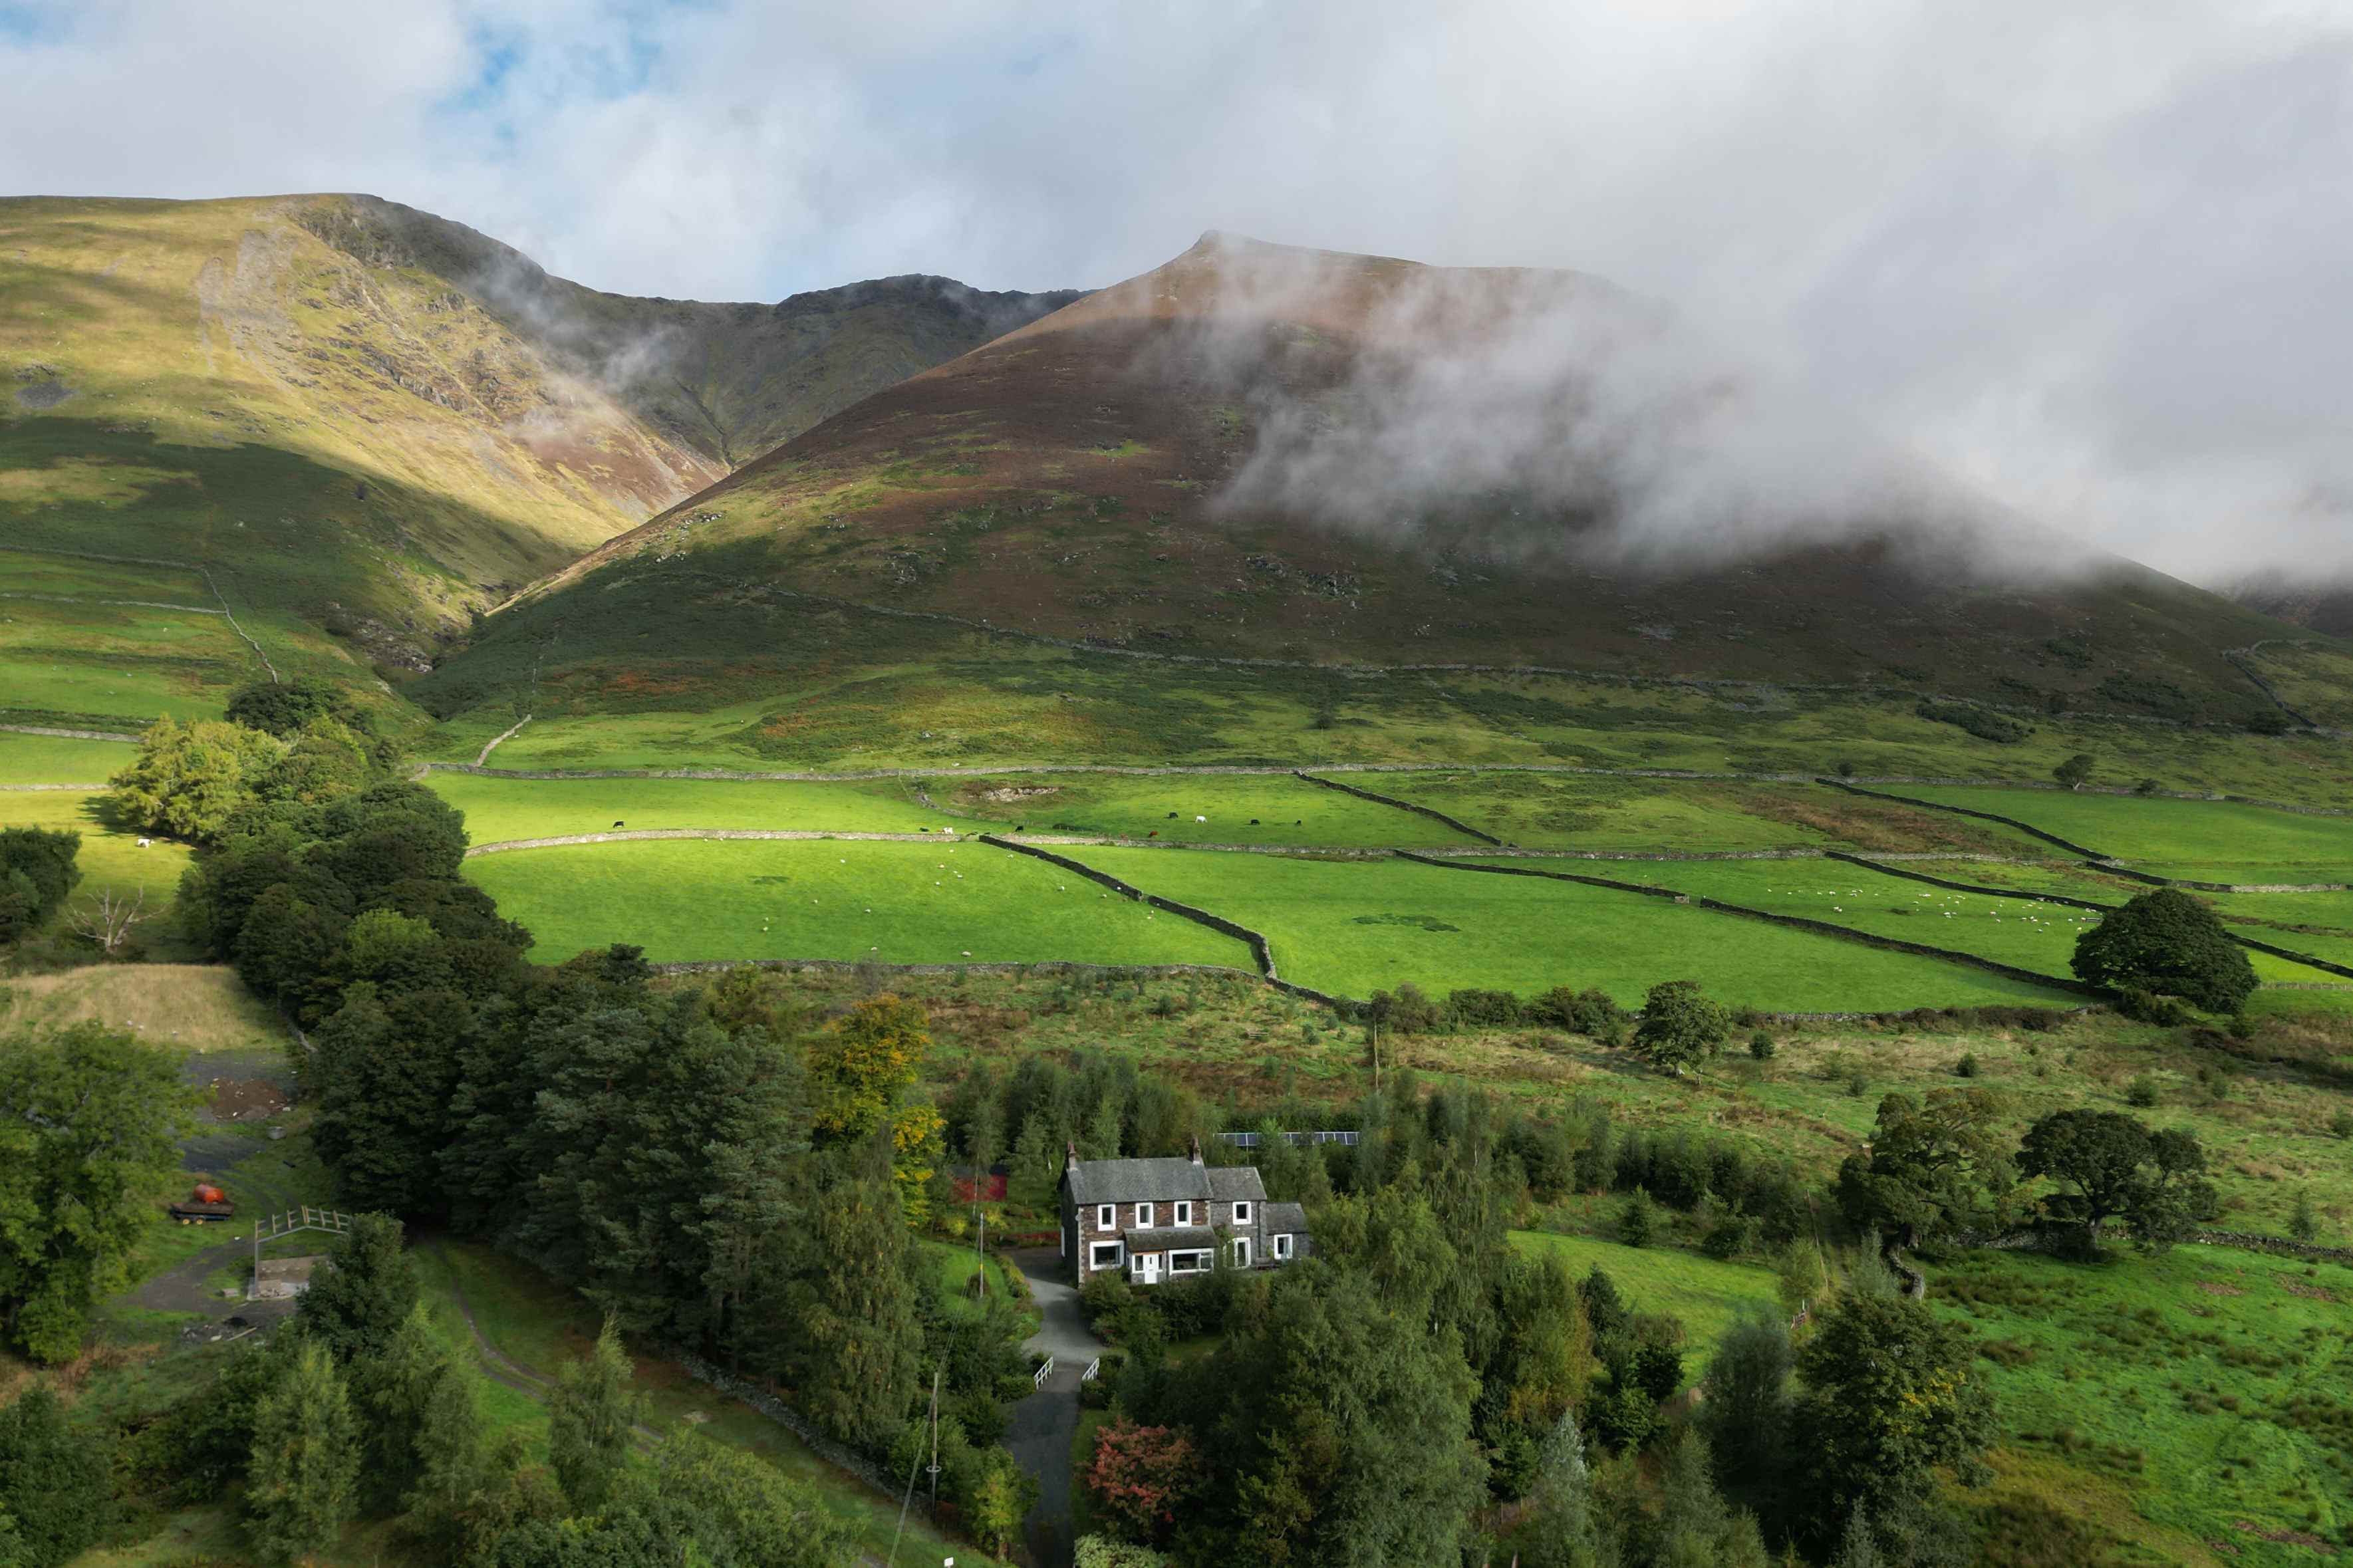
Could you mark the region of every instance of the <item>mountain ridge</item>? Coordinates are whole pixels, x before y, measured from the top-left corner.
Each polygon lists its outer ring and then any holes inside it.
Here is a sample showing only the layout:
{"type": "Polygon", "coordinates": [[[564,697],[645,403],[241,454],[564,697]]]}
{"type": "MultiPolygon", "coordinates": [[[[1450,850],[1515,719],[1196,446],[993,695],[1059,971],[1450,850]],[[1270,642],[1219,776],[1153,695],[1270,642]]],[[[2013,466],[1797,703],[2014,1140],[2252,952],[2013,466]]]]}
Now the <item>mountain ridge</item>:
{"type": "Polygon", "coordinates": [[[1060,298],[958,296],[960,285],[872,280],[768,307],[641,301],[580,289],[475,230],[371,197],[306,195],[195,202],[35,197],[0,199],[0,517],[16,543],[205,562],[236,574],[254,603],[337,627],[356,657],[393,673],[421,670],[473,614],[725,474],[731,444],[810,421],[1060,298]],[[609,355],[637,350],[666,329],[707,371],[639,391],[609,355]],[[499,296],[475,274],[491,263],[539,283],[499,296]],[[765,315],[785,326],[731,333],[725,323],[765,315]],[[692,398],[735,411],[697,425],[692,398]],[[564,312],[575,298],[603,302],[576,321],[564,312]]]}

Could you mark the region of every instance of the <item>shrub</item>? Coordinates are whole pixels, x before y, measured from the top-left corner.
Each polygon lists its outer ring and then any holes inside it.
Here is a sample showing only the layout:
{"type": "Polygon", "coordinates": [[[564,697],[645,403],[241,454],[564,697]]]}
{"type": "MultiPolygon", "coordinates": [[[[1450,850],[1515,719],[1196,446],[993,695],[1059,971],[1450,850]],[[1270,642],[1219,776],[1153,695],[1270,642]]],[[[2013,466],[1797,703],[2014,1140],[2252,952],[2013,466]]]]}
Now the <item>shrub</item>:
{"type": "Polygon", "coordinates": [[[2353,1110],[2339,1110],[2333,1114],[2328,1124],[2329,1130],[2333,1135],[2340,1139],[2353,1140],[2353,1110]]]}
{"type": "Polygon", "coordinates": [[[1439,1032],[1445,1021],[1441,1006],[1409,982],[1399,984],[1396,992],[1375,991],[1366,1006],[1366,1016],[1369,1021],[1404,1034],[1424,1034],[1439,1032]]]}
{"type": "Polygon", "coordinates": [[[1092,1274],[1081,1288],[1079,1293],[1082,1310],[1091,1326],[1100,1333],[1113,1327],[1135,1301],[1135,1294],[1123,1274],[1115,1269],[1092,1274]]]}
{"type": "Polygon", "coordinates": [[[1954,1068],[1955,1075],[1964,1079],[1974,1079],[1979,1075],[1979,1065],[1977,1058],[1972,1054],[1965,1053],[1957,1062],[1954,1068]]]}
{"type": "Polygon", "coordinates": [[[1507,1027],[1520,1024],[1525,1012],[1517,997],[1508,991],[1489,989],[1468,988],[1452,990],[1447,998],[1446,1010],[1457,1025],[1473,1027],[1507,1027]]]}
{"type": "Polygon", "coordinates": [[[2158,1104],[2160,1094],[2158,1083],[2151,1075],[2145,1073],[2136,1076],[2127,1086],[2126,1096],[2128,1103],[2137,1108],[2151,1108],[2158,1104]]]}
{"type": "Polygon", "coordinates": [[[1088,1535],[1079,1539],[1075,1544],[1073,1568],[1169,1568],[1174,1560],[1152,1548],[1100,1535],[1088,1535]]]}
{"type": "Polygon", "coordinates": [[[1998,743],[2016,743],[2032,732],[2030,727],[2004,715],[1965,703],[1950,702],[1939,703],[1924,700],[1915,706],[1915,715],[1924,720],[1955,726],[1976,737],[1998,743]]]}
{"type": "Polygon", "coordinates": [[[1759,1028],[1751,1037],[1748,1043],[1748,1052],[1752,1058],[1760,1061],[1771,1060],[1776,1053],[1776,1045],[1770,1034],[1759,1028]]]}
{"type": "Polygon", "coordinates": [[[1850,1074],[1845,1084],[1845,1092],[1849,1097],[1861,1098],[1868,1093],[1871,1085],[1868,1079],[1862,1071],[1856,1071],[1850,1074]]]}
{"type": "Polygon", "coordinates": [[[1083,1480],[1098,1509],[1131,1536],[1148,1541],[1173,1524],[1185,1500],[1203,1480],[1203,1468],[1190,1439],[1176,1427],[1139,1426],[1122,1418],[1100,1429],[1083,1480]]]}

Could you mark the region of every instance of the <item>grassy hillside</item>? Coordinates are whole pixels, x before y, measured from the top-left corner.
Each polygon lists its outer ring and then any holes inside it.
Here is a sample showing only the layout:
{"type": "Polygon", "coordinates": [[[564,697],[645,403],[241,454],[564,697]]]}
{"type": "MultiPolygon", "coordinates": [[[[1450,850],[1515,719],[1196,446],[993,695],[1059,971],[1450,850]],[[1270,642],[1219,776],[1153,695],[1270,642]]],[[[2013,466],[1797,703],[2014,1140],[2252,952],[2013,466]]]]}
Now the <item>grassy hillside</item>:
{"type": "Polygon", "coordinates": [[[954,355],[1067,298],[976,295],[944,279],[888,280],[766,306],[630,300],[552,279],[522,257],[455,224],[360,196],[293,196],[190,203],[40,198],[0,200],[0,529],[11,543],[210,565],[230,598],[332,627],[368,658],[405,671],[425,668],[437,643],[512,591],[719,479],[732,462],[910,373],[954,355]]]}
{"type": "MultiPolygon", "coordinates": [[[[986,628],[1126,654],[1383,666],[1472,663],[1767,682],[1751,706],[1787,703],[1791,684],[1820,683],[1902,696],[1955,695],[2000,708],[2029,730],[2067,712],[2239,724],[2278,710],[2223,653],[2280,634],[2278,622],[2122,561],[2042,583],[1980,580],[1924,527],[1697,568],[1612,564],[1574,547],[1595,516],[1479,492],[1398,517],[1307,518],[1238,494],[1230,481],[1271,439],[1302,425],[1345,430],[1360,417],[1366,374],[1508,326],[1516,294],[1583,300],[1600,314],[1639,324],[1642,313],[1601,284],[1567,275],[1451,273],[1402,262],[1208,240],[1164,268],[1102,292],[856,405],[539,585],[427,685],[438,712],[562,695],[588,712],[641,710],[653,689],[670,710],[706,711],[739,701],[750,679],[796,685],[936,657],[943,639],[986,628]],[[1431,289],[1482,300],[1447,321],[1397,323],[1403,303],[1431,289]],[[785,624],[820,620],[848,631],[849,646],[803,651],[785,624]],[[694,621],[691,647],[645,640],[654,603],[671,626],[694,621]],[[941,618],[858,626],[878,609],[941,618]]],[[[1314,703],[1346,702],[1345,681],[1332,674],[1314,703]]],[[[965,691],[979,716],[994,693],[965,691]]]]}

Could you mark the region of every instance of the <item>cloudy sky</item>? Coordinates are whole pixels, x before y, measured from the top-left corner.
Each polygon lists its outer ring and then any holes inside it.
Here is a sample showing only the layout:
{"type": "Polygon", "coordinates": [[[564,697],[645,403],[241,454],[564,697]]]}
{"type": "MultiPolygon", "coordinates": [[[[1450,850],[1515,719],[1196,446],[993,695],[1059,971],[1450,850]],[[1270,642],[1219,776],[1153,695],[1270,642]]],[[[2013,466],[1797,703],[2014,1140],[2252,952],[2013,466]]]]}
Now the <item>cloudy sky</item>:
{"type": "Polygon", "coordinates": [[[258,0],[0,0],[0,192],[183,196],[361,189],[469,222],[586,283],[636,294],[763,299],[866,276],[926,270],[995,288],[1100,284],[1157,264],[1213,226],[1289,242],[1455,263],[1577,267],[1657,297],[2013,508],[2158,564],[2213,580],[2262,563],[2353,567],[2353,5],[2297,0],[1124,0],[1110,5],[822,0],[403,0],[397,6],[258,0]]]}

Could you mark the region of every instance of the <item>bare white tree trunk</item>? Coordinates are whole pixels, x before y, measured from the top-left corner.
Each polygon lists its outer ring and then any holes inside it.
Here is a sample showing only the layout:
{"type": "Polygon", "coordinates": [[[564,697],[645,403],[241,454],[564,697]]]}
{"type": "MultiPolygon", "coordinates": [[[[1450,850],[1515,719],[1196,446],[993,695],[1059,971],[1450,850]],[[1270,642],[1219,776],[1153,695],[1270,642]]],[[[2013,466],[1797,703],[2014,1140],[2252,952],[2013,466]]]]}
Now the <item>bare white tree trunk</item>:
{"type": "Polygon", "coordinates": [[[134,927],[148,919],[143,910],[144,893],[142,889],[133,899],[123,900],[111,890],[100,892],[94,900],[84,904],[69,917],[70,928],[92,942],[110,958],[117,956],[128,941],[134,927]]]}

